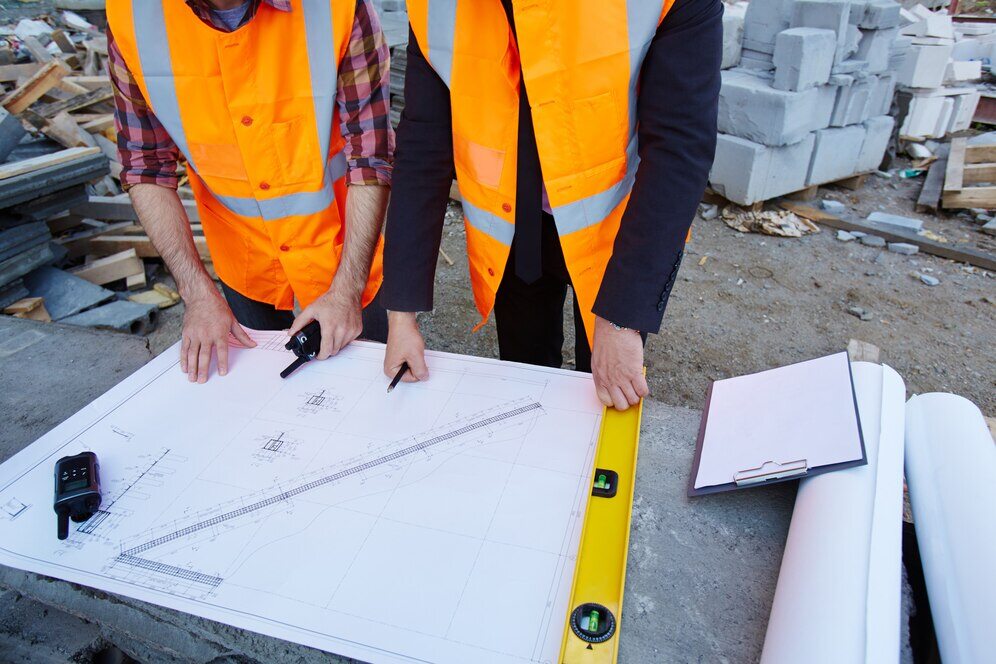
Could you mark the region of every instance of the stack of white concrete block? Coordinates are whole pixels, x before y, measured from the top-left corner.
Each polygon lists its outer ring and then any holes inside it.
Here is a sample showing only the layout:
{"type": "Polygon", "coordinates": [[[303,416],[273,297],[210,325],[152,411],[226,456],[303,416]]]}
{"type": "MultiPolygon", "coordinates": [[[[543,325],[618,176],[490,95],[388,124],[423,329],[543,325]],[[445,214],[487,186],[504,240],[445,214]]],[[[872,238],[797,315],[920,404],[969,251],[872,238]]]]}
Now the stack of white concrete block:
{"type": "Polygon", "coordinates": [[[992,56],[996,37],[964,40],[964,47],[957,43],[951,17],[945,13],[935,13],[920,4],[902,12],[903,22],[901,41],[908,43],[908,52],[898,72],[898,83],[910,91],[911,97],[907,113],[900,128],[900,135],[914,139],[941,138],[948,134],[968,129],[980,100],[980,94],[974,83],[982,77],[982,62],[992,56]],[[959,54],[954,54],[957,46],[959,54]]]}
{"type": "Polygon", "coordinates": [[[895,88],[895,68],[901,59],[893,52],[900,25],[900,5],[892,0],[751,0],[744,15],[742,47],[738,66],[723,71],[719,118],[720,135],[710,181],[711,187],[731,201],[745,205],[875,170],[881,163],[895,124],[889,114],[895,88]]]}

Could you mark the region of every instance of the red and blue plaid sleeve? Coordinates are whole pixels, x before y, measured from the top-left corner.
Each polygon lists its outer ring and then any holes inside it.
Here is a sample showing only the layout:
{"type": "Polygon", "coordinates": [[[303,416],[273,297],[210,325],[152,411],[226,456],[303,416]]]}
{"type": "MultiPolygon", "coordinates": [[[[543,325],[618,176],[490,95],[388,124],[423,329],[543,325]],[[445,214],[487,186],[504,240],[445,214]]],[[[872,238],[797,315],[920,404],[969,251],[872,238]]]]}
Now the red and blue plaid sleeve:
{"type": "Polygon", "coordinates": [[[347,184],[390,185],[395,139],[390,122],[390,52],[377,13],[370,0],[357,0],[354,23],[346,54],[339,68],[337,97],[342,135],[345,139],[345,154],[347,161],[347,184]]]}
{"type": "Polygon", "coordinates": [[[114,94],[118,154],[122,167],[120,181],[125,190],[138,183],[155,184],[175,189],[177,185],[177,169],[179,158],[179,150],[148,104],[108,30],[108,68],[114,94]]]}

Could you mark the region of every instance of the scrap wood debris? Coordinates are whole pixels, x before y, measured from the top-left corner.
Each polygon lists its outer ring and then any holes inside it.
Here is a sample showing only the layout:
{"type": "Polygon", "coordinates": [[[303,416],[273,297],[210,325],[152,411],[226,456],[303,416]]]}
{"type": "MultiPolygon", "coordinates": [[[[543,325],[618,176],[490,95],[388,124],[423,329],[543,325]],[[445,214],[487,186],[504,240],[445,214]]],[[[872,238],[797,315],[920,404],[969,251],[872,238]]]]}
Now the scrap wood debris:
{"type": "Polygon", "coordinates": [[[730,205],[723,210],[721,217],[726,225],[738,231],[745,233],[752,232],[785,237],[801,237],[806,234],[819,232],[819,227],[812,222],[786,210],[767,210],[759,211],[747,210],[730,205]]]}
{"type": "MultiPolygon", "coordinates": [[[[0,311],[19,317],[117,329],[148,331],[158,318],[158,309],[175,304],[179,296],[159,284],[147,284],[147,261],[158,265],[160,258],[140,225],[127,195],[121,192],[114,120],[113,93],[107,69],[107,38],[100,27],[104,24],[102,12],[76,13],[64,10],[0,26],[0,311]]],[[[206,253],[205,242],[193,201],[185,201],[197,247],[206,253]]]]}

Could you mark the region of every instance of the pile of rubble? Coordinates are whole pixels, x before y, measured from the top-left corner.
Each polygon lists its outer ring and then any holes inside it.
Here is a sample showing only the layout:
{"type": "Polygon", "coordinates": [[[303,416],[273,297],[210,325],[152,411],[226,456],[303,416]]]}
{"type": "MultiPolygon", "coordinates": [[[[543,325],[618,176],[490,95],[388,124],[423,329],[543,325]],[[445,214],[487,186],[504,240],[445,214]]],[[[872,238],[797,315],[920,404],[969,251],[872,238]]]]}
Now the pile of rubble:
{"type": "Polygon", "coordinates": [[[906,56],[897,45],[901,5],[891,0],[752,0],[743,11],[737,4],[728,10],[724,27],[725,39],[723,80],[720,98],[718,147],[710,178],[711,187],[730,201],[745,205],[875,170],[881,162],[893,132],[894,120],[889,114],[896,84],[896,73],[906,56]],[[743,23],[739,55],[736,43],[741,12],[743,23]]]}

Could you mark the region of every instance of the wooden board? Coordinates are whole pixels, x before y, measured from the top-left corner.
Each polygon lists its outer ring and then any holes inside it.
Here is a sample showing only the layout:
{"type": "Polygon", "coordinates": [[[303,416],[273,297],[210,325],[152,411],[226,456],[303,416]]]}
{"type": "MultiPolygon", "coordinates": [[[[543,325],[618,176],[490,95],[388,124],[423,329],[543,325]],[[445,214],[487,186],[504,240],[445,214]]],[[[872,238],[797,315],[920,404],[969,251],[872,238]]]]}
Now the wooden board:
{"type": "MultiPolygon", "coordinates": [[[[965,160],[965,164],[974,164],[992,162],[996,162],[996,145],[966,145],[965,160]]],[[[956,139],[957,141],[968,142],[965,138],[953,139],[952,144],[956,139]]]]}
{"type": "Polygon", "coordinates": [[[61,61],[53,60],[42,67],[26,81],[1,100],[0,104],[9,112],[16,115],[23,111],[49,91],[70,71],[61,61]]]}
{"type": "Polygon", "coordinates": [[[22,318],[47,322],[51,322],[51,317],[44,305],[44,301],[42,297],[29,297],[20,300],[10,305],[3,310],[4,314],[11,315],[17,318],[22,318]]]}
{"type": "Polygon", "coordinates": [[[948,158],[946,154],[939,154],[937,161],[930,165],[918,198],[915,209],[921,212],[936,212],[939,206],[943,188],[948,158]]]}
{"type": "Polygon", "coordinates": [[[37,112],[45,117],[52,117],[57,114],[64,111],[69,112],[84,108],[100,102],[110,100],[113,96],[113,91],[110,87],[106,88],[101,87],[97,89],[88,91],[77,95],[69,99],[48,103],[37,108],[37,112]]]}
{"type": "Polygon", "coordinates": [[[967,142],[965,138],[955,138],[951,141],[943,192],[945,193],[962,190],[963,185],[963,172],[965,161],[967,142]]]}
{"type": "MultiPolygon", "coordinates": [[[[99,256],[104,256],[120,252],[129,249],[134,249],[137,255],[142,258],[156,258],[160,256],[148,236],[122,235],[102,235],[88,241],[89,252],[99,256]]],[[[193,240],[201,258],[210,261],[210,256],[205,238],[200,236],[194,236],[193,240]]]]}
{"type": "Polygon", "coordinates": [[[95,284],[101,285],[140,274],[144,277],[144,264],[132,248],[93,261],[83,266],[69,270],[69,273],[95,284]]]}
{"type": "Polygon", "coordinates": [[[780,207],[812,221],[840,230],[864,232],[882,237],[889,242],[903,242],[917,245],[923,252],[949,259],[970,264],[990,270],[996,271],[996,255],[970,248],[960,247],[927,239],[914,233],[898,231],[872,222],[843,219],[827,212],[810,206],[782,199],[776,202],[780,207]]]}
{"type": "MultiPolygon", "coordinates": [[[[118,220],[137,221],[138,217],[127,195],[121,197],[91,196],[88,203],[73,208],[72,212],[78,215],[107,221],[118,220]]],[[[196,203],[190,200],[183,200],[182,203],[187,213],[190,222],[195,223],[200,221],[196,203]]]]}
{"type": "Polygon", "coordinates": [[[29,78],[42,68],[42,63],[34,63],[14,64],[9,64],[0,66],[0,82],[7,83],[29,78]]]}
{"type": "Polygon", "coordinates": [[[945,191],[942,196],[942,204],[944,208],[973,208],[992,209],[996,208],[996,186],[988,187],[968,187],[958,191],[949,192],[945,191]]]}
{"type": "Polygon", "coordinates": [[[0,164],[0,180],[6,179],[45,168],[65,163],[91,155],[99,153],[99,147],[77,147],[12,163],[0,164]]]}
{"type": "Polygon", "coordinates": [[[996,183],[996,163],[980,163],[976,164],[965,164],[963,172],[963,184],[996,183]]]}

